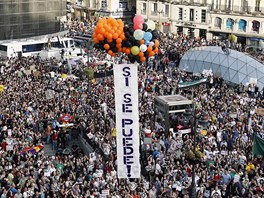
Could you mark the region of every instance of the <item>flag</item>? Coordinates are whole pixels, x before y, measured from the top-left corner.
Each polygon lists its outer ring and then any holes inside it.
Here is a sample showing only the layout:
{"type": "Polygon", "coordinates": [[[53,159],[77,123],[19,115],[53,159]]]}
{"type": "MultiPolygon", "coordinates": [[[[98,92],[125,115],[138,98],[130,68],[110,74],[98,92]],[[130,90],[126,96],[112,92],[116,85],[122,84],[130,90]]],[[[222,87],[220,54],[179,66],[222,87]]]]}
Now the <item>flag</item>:
{"type": "Polygon", "coordinates": [[[253,150],[253,155],[260,155],[264,156],[264,139],[262,139],[259,135],[255,134],[254,135],[253,150]]]}

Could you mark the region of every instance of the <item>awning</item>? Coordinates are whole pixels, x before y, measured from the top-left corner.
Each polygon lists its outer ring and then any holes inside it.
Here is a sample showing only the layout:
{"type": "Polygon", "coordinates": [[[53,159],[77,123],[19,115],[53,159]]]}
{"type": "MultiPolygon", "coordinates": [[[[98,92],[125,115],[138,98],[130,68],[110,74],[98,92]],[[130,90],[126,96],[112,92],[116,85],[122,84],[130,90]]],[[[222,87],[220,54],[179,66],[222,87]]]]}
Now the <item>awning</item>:
{"type": "Polygon", "coordinates": [[[260,39],[261,38],[252,37],[251,36],[250,41],[259,41],[260,39]]]}

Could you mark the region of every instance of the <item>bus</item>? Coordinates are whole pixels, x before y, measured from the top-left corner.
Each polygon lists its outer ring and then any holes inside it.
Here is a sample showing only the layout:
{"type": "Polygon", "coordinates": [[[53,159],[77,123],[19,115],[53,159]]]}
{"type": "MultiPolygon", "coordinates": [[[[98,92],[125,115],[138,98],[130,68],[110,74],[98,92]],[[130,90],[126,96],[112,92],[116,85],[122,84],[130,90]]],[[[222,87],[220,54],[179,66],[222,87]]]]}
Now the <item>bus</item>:
{"type": "Polygon", "coordinates": [[[75,44],[79,46],[82,45],[83,46],[84,45],[92,39],[92,35],[90,34],[84,34],[81,36],[77,35],[73,37],[74,39],[75,44]]]}
{"type": "Polygon", "coordinates": [[[0,56],[9,57],[20,57],[24,56],[25,57],[34,55],[38,55],[41,51],[48,48],[49,47],[57,49],[69,48],[73,48],[75,46],[74,41],[74,39],[66,37],[62,38],[58,37],[55,37],[50,39],[50,46],[48,46],[48,38],[35,40],[30,39],[28,39],[9,41],[0,43],[0,56]]]}

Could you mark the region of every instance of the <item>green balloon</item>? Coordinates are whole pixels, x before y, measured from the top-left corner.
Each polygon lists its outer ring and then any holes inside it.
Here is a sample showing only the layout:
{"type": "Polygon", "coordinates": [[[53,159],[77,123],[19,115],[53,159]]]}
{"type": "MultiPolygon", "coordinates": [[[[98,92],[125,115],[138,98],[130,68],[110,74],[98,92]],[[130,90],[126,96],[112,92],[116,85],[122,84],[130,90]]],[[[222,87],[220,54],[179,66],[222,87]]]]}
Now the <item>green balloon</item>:
{"type": "Polygon", "coordinates": [[[133,46],[131,49],[131,53],[136,56],[136,54],[137,56],[140,51],[139,47],[137,46],[133,46]]]}

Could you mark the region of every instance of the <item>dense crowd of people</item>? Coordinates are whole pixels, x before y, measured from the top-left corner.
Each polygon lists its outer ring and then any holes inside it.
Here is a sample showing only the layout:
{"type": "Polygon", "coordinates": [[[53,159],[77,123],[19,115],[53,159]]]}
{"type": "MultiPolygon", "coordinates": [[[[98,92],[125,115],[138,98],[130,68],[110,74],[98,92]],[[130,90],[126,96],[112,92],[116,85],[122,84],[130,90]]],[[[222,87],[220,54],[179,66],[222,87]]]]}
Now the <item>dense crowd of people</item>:
{"type": "MultiPolygon", "coordinates": [[[[214,77],[206,84],[184,89],[178,89],[178,82],[192,81],[195,77],[191,74],[179,70],[177,66],[181,58],[189,48],[197,46],[218,44],[202,38],[197,39],[182,35],[172,35],[168,36],[160,34],[161,46],[158,55],[147,63],[139,64],[138,84],[139,89],[140,131],[144,137],[144,131],[151,129],[152,147],[149,151],[142,148],[142,175],[140,179],[130,180],[118,179],[117,175],[116,152],[114,88],[113,76],[106,76],[91,80],[82,76],[62,75],[68,71],[61,60],[50,59],[42,60],[38,57],[6,58],[1,56],[0,63],[1,70],[0,83],[5,89],[1,91],[0,112],[1,171],[0,182],[0,192],[1,198],[10,197],[20,198],[47,197],[97,197],[126,198],[147,197],[151,198],[164,197],[189,197],[191,190],[191,183],[192,167],[195,166],[197,189],[197,197],[264,197],[264,161],[262,156],[252,156],[253,132],[263,134],[263,116],[256,113],[256,109],[264,106],[263,100],[264,96],[263,90],[250,89],[242,85],[233,88],[220,78],[214,77]],[[192,134],[166,133],[162,127],[153,127],[154,117],[154,97],[161,95],[180,94],[188,97],[192,95],[196,107],[207,113],[209,125],[204,129],[205,133],[197,132],[196,146],[204,155],[195,163],[187,156],[194,142],[192,134]],[[102,152],[95,152],[88,155],[71,153],[52,156],[46,156],[43,149],[32,153],[30,149],[38,145],[48,146],[51,142],[54,150],[65,147],[64,143],[74,136],[73,131],[79,133],[87,139],[94,148],[102,152]],[[73,125],[74,129],[62,127],[62,123],[59,118],[66,114],[74,116],[73,125]],[[173,60],[169,57],[176,52],[177,56],[173,60]],[[68,131],[72,132],[64,136],[63,134],[68,131]]],[[[77,32],[82,33],[92,31],[93,24],[74,21],[69,23],[71,32],[77,32]]],[[[104,53],[96,50],[92,50],[88,52],[99,60],[109,59],[104,53]]],[[[126,58],[119,56],[110,60],[115,63],[128,62],[126,58]]],[[[176,115],[171,115],[171,120],[175,119],[176,115]]]]}

